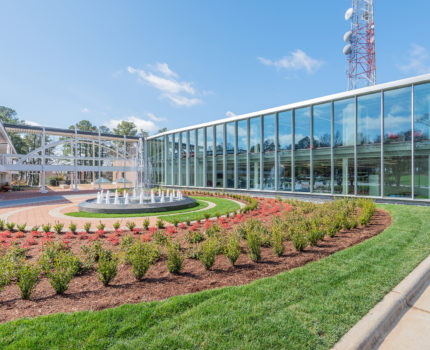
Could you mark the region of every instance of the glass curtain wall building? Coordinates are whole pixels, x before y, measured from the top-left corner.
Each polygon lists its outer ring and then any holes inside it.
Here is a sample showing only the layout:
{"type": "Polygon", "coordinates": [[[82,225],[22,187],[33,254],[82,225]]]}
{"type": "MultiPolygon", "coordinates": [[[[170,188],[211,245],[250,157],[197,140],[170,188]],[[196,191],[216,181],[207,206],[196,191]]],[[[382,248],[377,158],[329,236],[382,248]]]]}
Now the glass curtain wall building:
{"type": "Polygon", "coordinates": [[[149,152],[152,165],[152,182],[157,185],[239,190],[295,193],[319,195],[358,196],[393,199],[430,200],[430,74],[341,93],[320,98],[186,128],[149,137],[149,152]]]}

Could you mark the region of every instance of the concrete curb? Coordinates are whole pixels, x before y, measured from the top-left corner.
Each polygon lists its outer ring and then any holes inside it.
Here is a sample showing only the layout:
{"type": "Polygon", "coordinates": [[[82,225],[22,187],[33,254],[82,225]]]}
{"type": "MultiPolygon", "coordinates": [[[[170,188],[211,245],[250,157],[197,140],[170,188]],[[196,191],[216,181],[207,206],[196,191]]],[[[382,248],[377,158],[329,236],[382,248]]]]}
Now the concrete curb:
{"type": "Polygon", "coordinates": [[[386,335],[397,321],[407,310],[413,303],[412,301],[419,295],[422,289],[430,279],[430,255],[425,260],[420,263],[416,268],[389,293],[347,333],[335,345],[332,350],[354,350],[359,349],[361,350],[374,349],[386,335]]]}

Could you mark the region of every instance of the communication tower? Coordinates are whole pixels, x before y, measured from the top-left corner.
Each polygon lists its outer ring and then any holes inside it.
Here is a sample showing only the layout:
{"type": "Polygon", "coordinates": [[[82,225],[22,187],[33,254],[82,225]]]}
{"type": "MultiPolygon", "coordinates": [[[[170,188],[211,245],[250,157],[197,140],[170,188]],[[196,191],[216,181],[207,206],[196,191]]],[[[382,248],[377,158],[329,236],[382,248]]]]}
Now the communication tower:
{"type": "Polygon", "coordinates": [[[348,90],[352,90],[361,87],[375,85],[376,81],[375,50],[374,23],[374,15],[373,0],[352,0],[352,7],[347,10],[345,14],[345,20],[351,23],[351,29],[344,34],[344,41],[347,43],[343,49],[344,54],[348,60],[348,90]]]}

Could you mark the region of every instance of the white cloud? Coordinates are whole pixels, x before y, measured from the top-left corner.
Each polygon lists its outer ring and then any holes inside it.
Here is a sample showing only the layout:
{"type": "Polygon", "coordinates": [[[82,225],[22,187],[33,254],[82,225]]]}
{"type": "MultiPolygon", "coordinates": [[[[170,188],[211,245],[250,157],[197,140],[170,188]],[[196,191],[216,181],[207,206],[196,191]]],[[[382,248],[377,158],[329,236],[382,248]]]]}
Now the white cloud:
{"type": "MultiPolygon", "coordinates": [[[[199,97],[194,97],[197,93],[191,82],[182,81],[176,78],[179,78],[178,74],[174,72],[168,67],[167,63],[157,63],[155,67],[149,66],[154,70],[162,73],[163,77],[152,72],[134,68],[130,66],[127,69],[130,74],[137,74],[139,78],[158,90],[162,92],[161,97],[165,97],[178,106],[183,106],[190,107],[203,102],[199,97]]],[[[202,92],[197,95],[204,95],[202,92]]]]}
{"type": "Polygon", "coordinates": [[[166,118],[160,117],[155,116],[153,113],[149,112],[148,111],[147,115],[150,119],[156,122],[166,121],[166,118]]]}
{"type": "Polygon", "coordinates": [[[170,77],[170,76],[178,78],[178,74],[174,72],[169,68],[167,63],[157,63],[156,65],[156,69],[164,75],[168,77],[170,77]]]}
{"type": "Polygon", "coordinates": [[[189,107],[193,106],[202,102],[200,99],[196,98],[189,98],[185,96],[178,95],[172,94],[164,94],[163,96],[167,98],[173,102],[175,104],[179,106],[184,106],[189,107]]]}
{"type": "Polygon", "coordinates": [[[33,121],[25,120],[24,119],[25,124],[32,126],[40,126],[42,125],[38,123],[33,121]]]}
{"type": "Polygon", "coordinates": [[[142,130],[150,132],[154,132],[158,130],[158,128],[153,121],[149,120],[147,120],[133,116],[129,116],[122,119],[112,119],[105,123],[104,125],[110,128],[110,129],[114,129],[117,125],[123,121],[133,122],[136,126],[138,130],[142,130]]]}
{"type": "Polygon", "coordinates": [[[278,69],[295,70],[300,70],[304,69],[309,74],[313,73],[319,69],[322,65],[323,61],[315,59],[306,54],[302,49],[297,49],[289,55],[275,61],[262,57],[258,57],[258,60],[263,64],[267,66],[273,66],[278,69]]]}
{"type": "Polygon", "coordinates": [[[80,111],[83,113],[88,113],[89,111],[90,110],[86,107],[85,107],[80,111]]]}
{"type": "Polygon", "coordinates": [[[226,117],[233,117],[237,115],[235,113],[231,111],[228,111],[225,113],[226,117]]]}
{"type": "Polygon", "coordinates": [[[408,62],[402,65],[398,65],[398,67],[403,73],[410,74],[424,74],[430,72],[430,55],[427,49],[417,44],[411,44],[411,45],[407,60],[408,62]]]}

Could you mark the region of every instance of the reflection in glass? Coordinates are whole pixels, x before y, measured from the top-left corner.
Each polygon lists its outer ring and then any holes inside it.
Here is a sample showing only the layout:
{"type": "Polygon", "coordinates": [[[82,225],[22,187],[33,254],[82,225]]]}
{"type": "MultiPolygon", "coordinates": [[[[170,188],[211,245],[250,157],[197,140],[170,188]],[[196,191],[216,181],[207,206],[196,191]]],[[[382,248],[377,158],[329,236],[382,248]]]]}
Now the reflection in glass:
{"type": "Polygon", "coordinates": [[[275,190],[275,122],[276,114],[266,115],[263,120],[264,124],[263,133],[264,138],[263,147],[263,189],[271,190],[275,190]]]}
{"type": "Polygon", "coordinates": [[[247,129],[247,120],[242,120],[237,122],[238,144],[237,155],[237,159],[238,165],[237,164],[238,177],[238,188],[243,189],[247,189],[247,138],[248,134],[247,129]]]}
{"type": "Polygon", "coordinates": [[[177,133],[173,134],[173,145],[174,149],[173,160],[173,185],[178,185],[179,183],[179,166],[178,168],[179,162],[179,135],[180,134],[177,133]]]}
{"type": "Polygon", "coordinates": [[[351,98],[334,102],[334,185],[334,193],[343,194],[354,194],[354,144],[355,122],[355,98],[351,98]]]}
{"type": "Polygon", "coordinates": [[[181,185],[184,186],[186,185],[186,169],[187,155],[186,151],[187,147],[187,141],[188,143],[187,136],[187,132],[182,132],[181,135],[182,140],[181,141],[181,150],[180,154],[181,162],[181,185]]]}
{"type": "Polygon", "coordinates": [[[430,199],[430,187],[429,183],[430,175],[430,123],[430,84],[417,85],[414,86],[414,131],[415,153],[415,159],[414,163],[415,167],[415,176],[414,183],[415,187],[414,197],[422,199],[430,199]]]}
{"type": "Polygon", "coordinates": [[[206,186],[209,187],[213,187],[213,153],[214,147],[213,130],[214,130],[212,126],[205,128],[206,130],[206,186]]]}
{"type": "Polygon", "coordinates": [[[196,149],[195,145],[196,135],[196,130],[190,130],[189,133],[189,157],[188,161],[189,167],[189,186],[195,186],[195,155],[196,149]]]}
{"type": "Polygon", "coordinates": [[[226,184],[227,188],[234,188],[234,179],[235,173],[234,164],[235,142],[235,124],[236,123],[232,122],[227,124],[226,129],[226,134],[227,132],[226,139],[226,184]]]}
{"type": "Polygon", "coordinates": [[[313,190],[316,193],[331,193],[331,187],[331,127],[332,103],[327,103],[325,104],[315,105],[313,108],[313,168],[314,172],[313,181],[314,179],[313,190]]]}
{"type": "Polygon", "coordinates": [[[166,174],[166,184],[168,185],[172,185],[172,165],[173,145],[173,139],[172,134],[168,134],[170,135],[167,135],[167,155],[166,174]]]}
{"type": "Polygon", "coordinates": [[[411,87],[397,89],[384,92],[384,196],[391,197],[412,197],[411,169],[411,87]]]}
{"type": "Polygon", "coordinates": [[[292,111],[286,111],[278,114],[278,140],[279,146],[278,146],[279,180],[279,190],[286,191],[292,191],[291,184],[292,173],[291,168],[291,156],[292,134],[292,111]]]}
{"type": "Polygon", "coordinates": [[[197,134],[197,143],[196,147],[197,151],[196,158],[196,186],[201,187],[205,186],[204,185],[204,168],[203,164],[204,150],[204,128],[200,128],[196,130],[197,134]]]}
{"type": "Polygon", "coordinates": [[[380,196],[381,156],[381,93],[359,96],[357,99],[357,178],[357,194],[367,196],[380,196]]]}
{"type": "Polygon", "coordinates": [[[294,113],[294,118],[295,156],[295,181],[294,190],[300,192],[310,192],[310,127],[311,123],[310,116],[310,107],[296,109],[294,113]]]}
{"type": "Polygon", "coordinates": [[[260,141],[261,133],[261,121],[260,117],[250,118],[250,172],[249,176],[250,182],[249,189],[260,189],[260,152],[261,150],[260,145],[261,139],[260,141]]]}
{"type": "Polygon", "coordinates": [[[224,130],[224,124],[220,124],[215,126],[216,139],[215,140],[216,160],[215,167],[216,165],[215,174],[215,178],[216,182],[215,186],[219,188],[224,186],[223,185],[223,179],[224,175],[223,168],[223,158],[224,130]]]}

